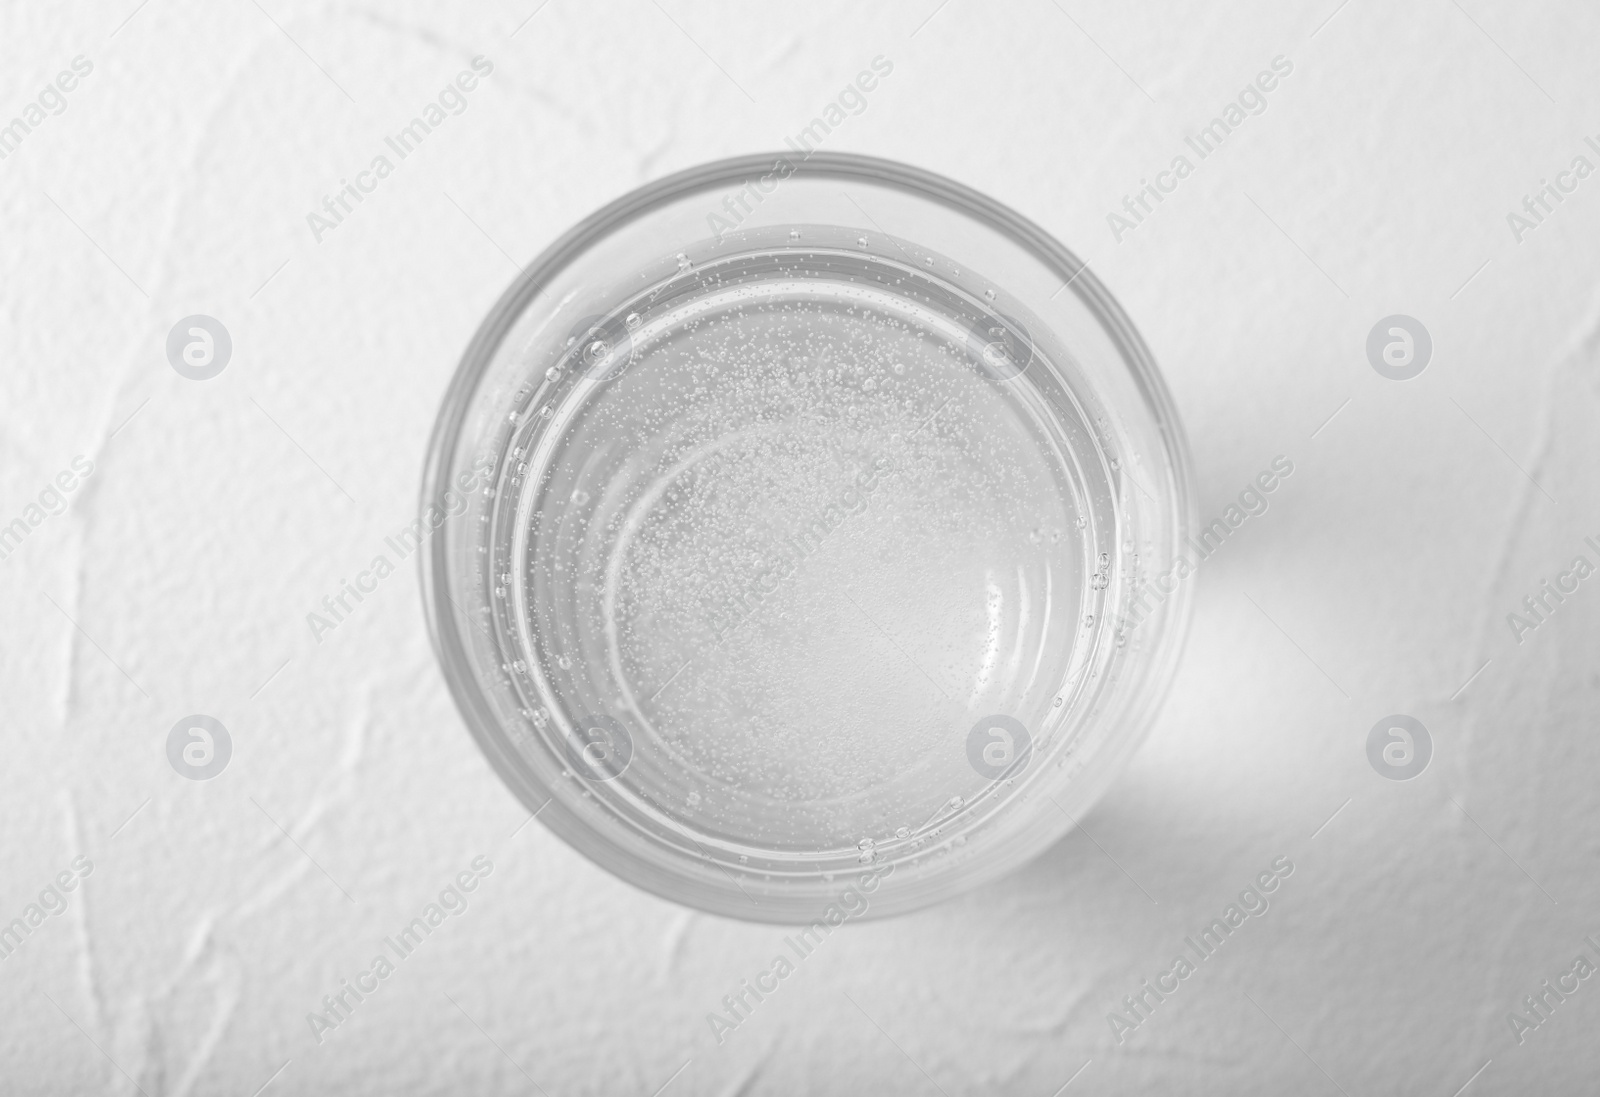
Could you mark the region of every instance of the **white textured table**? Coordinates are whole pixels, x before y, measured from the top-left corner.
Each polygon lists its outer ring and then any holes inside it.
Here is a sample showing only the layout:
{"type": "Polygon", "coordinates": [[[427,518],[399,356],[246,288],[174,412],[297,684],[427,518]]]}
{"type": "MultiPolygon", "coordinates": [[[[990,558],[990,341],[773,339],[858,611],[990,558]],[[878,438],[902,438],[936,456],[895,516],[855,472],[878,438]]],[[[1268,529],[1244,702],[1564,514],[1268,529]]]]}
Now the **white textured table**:
{"type": "Polygon", "coordinates": [[[129,2],[79,7],[9,5],[0,16],[0,126],[0,260],[0,565],[6,789],[0,804],[0,1076],[8,1093],[286,1094],[605,1093],[1000,1093],[1580,1093],[1593,1086],[1600,985],[1584,977],[1600,943],[1600,583],[1572,563],[1600,564],[1600,180],[1573,163],[1600,168],[1599,14],[1581,3],[1122,5],[1106,1],[790,6],[785,12],[686,3],[409,5],[129,2]],[[519,264],[604,201],[674,169],[794,139],[880,54],[893,73],[834,114],[825,147],[885,155],[945,173],[1015,206],[1086,257],[1136,320],[1166,372],[1191,436],[1207,522],[1281,455],[1294,470],[1201,568],[1191,642],[1172,697],[1146,749],[1081,831],[1005,883],[914,916],[837,932],[719,1045],[705,1017],[780,950],[783,932],[678,910],[599,872],[524,817],[465,735],[428,649],[414,569],[384,539],[410,520],[427,430],[463,345],[519,264]],[[167,761],[168,728],[190,713],[219,720],[233,747],[220,776],[188,782],[167,761]],[[1420,320],[1434,348],[1420,377],[1389,381],[1367,361],[1367,332],[1392,313],[1420,320]],[[1366,754],[1369,728],[1397,713],[1427,728],[1433,757],[1415,780],[1386,781],[1366,754]],[[188,381],[166,359],[168,329],[196,313],[222,321],[233,347],[219,376],[188,381]],[[383,553],[399,565],[329,630],[306,620],[383,553]],[[413,947],[385,944],[453,885],[437,927],[413,947]],[[1250,917],[1227,909],[1276,862],[1269,907],[1250,917]],[[1243,921],[1207,960],[1185,943],[1217,919],[1243,921]]]}

